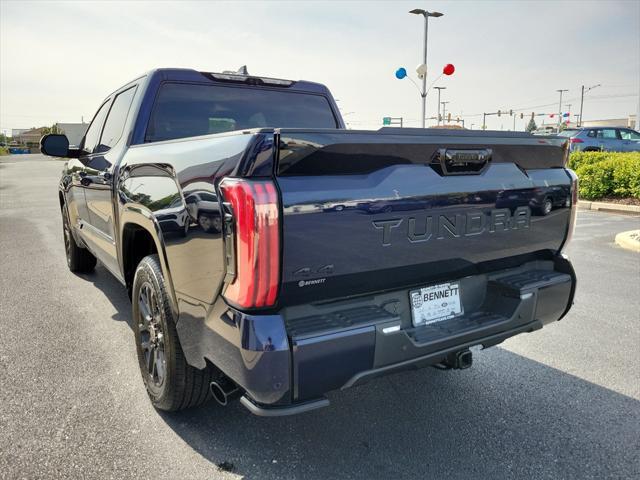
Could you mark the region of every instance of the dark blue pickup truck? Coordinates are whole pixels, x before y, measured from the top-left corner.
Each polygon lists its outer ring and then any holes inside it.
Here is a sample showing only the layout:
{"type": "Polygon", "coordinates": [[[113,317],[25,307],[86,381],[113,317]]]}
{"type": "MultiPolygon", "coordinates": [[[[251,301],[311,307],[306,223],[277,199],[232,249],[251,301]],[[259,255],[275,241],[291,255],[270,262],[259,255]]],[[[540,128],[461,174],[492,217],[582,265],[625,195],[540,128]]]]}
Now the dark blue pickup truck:
{"type": "Polygon", "coordinates": [[[246,72],[221,74],[178,69],[158,69],[138,78],[109,95],[101,105],[78,148],[71,148],[63,135],[46,135],[41,142],[42,153],[68,158],[58,190],[69,270],[89,273],[99,260],[128,290],[132,300],[133,326],[141,373],[154,407],[172,411],[200,404],[212,396],[223,405],[236,396],[254,414],[272,416],[298,413],[327,405],[326,392],[360,384],[380,375],[417,367],[468,368],[472,363],[471,346],[491,347],[515,335],[536,330],[565,316],[572,304],[576,282],[573,268],[562,252],[570,239],[575,221],[577,181],[566,167],[566,139],[538,137],[523,133],[416,129],[346,130],[330,91],[320,84],[250,76],[246,72]]]}

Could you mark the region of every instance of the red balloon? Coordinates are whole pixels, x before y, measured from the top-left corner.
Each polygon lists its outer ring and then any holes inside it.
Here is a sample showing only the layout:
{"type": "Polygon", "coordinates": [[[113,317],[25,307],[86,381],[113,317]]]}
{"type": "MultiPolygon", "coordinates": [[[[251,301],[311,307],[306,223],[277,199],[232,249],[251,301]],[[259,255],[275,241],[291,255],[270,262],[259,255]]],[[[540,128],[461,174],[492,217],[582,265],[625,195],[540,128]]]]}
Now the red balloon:
{"type": "Polygon", "coordinates": [[[452,75],[455,71],[455,68],[453,64],[448,64],[444,66],[443,70],[443,74],[447,75],[448,76],[452,75]]]}

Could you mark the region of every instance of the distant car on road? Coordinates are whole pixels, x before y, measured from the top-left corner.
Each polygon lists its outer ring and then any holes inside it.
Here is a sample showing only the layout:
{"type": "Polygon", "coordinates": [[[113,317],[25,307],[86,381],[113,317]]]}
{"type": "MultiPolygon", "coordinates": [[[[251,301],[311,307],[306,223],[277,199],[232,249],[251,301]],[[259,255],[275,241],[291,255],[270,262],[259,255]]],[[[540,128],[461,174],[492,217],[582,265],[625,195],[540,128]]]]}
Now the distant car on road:
{"type": "Polygon", "coordinates": [[[621,152],[640,151],[640,133],[629,128],[605,127],[585,127],[579,128],[567,129],[559,133],[558,136],[570,138],[570,151],[617,151],[621,152]]]}

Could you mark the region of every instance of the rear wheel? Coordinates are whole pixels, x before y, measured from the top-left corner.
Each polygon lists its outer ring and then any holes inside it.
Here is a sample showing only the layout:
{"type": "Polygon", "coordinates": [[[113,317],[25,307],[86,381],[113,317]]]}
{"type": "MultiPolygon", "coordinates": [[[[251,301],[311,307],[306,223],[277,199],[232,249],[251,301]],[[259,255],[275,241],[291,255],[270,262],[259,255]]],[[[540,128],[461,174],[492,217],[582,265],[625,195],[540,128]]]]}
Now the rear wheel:
{"type": "Polygon", "coordinates": [[[93,271],[96,264],[96,258],[85,248],[79,247],[74,238],[72,233],[67,209],[65,204],[62,208],[63,224],[63,231],[65,250],[68,267],[72,272],[85,273],[93,271]]]}
{"type": "Polygon", "coordinates": [[[133,285],[132,301],[135,338],[140,370],[150,399],[155,408],[168,411],[173,411],[195,406],[201,404],[209,398],[209,384],[217,377],[210,367],[199,370],[187,364],[179,342],[174,319],[166,289],[165,282],[157,255],[150,255],[141,260],[136,270],[133,285]]]}

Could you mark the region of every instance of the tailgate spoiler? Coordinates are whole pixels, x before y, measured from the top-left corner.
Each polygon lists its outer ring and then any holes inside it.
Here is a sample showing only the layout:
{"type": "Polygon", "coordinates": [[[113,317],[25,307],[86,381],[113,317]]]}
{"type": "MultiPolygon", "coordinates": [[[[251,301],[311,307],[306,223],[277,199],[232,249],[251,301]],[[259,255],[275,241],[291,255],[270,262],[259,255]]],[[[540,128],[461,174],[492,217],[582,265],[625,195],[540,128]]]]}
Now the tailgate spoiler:
{"type": "Polygon", "coordinates": [[[460,151],[490,151],[491,163],[512,163],[524,170],[544,168],[560,168],[565,166],[568,158],[568,143],[564,138],[535,136],[522,132],[487,131],[483,132],[459,130],[383,128],[377,131],[286,129],[276,130],[278,149],[277,176],[304,175],[342,175],[367,174],[379,169],[394,165],[423,164],[432,162],[441,156],[443,149],[456,149],[460,151]]]}

